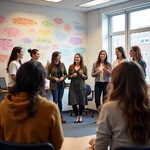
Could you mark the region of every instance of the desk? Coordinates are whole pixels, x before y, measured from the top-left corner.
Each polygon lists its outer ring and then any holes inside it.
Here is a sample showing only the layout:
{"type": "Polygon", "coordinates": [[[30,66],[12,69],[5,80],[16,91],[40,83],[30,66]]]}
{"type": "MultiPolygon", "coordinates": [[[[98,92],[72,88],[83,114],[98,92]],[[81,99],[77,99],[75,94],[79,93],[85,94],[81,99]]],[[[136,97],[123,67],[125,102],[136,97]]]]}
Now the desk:
{"type": "Polygon", "coordinates": [[[91,135],[89,136],[82,137],[76,138],[67,138],[67,136],[64,140],[63,145],[61,149],[62,150],[93,150],[89,144],[88,144],[91,138],[95,138],[95,135],[91,135]]]}

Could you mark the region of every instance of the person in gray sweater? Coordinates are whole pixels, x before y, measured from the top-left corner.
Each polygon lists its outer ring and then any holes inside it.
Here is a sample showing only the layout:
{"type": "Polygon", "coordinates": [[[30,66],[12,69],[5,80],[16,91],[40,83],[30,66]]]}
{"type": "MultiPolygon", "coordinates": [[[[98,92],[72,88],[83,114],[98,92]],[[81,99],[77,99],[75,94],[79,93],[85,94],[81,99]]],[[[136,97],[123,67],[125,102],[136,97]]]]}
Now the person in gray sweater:
{"type": "Polygon", "coordinates": [[[96,139],[92,139],[88,142],[94,147],[95,150],[107,150],[108,146],[110,146],[110,150],[113,150],[118,147],[123,146],[146,146],[150,145],[150,101],[148,95],[148,88],[145,80],[145,76],[143,71],[139,64],[132,61],[130,62],[123,62],[119,65],[113,69],[111,76],[111,82],[109,86],[109,93],[108,98],[106,102],[102,107],[99,118],[98,123],[98,127],[96,131],[96,139]]]}

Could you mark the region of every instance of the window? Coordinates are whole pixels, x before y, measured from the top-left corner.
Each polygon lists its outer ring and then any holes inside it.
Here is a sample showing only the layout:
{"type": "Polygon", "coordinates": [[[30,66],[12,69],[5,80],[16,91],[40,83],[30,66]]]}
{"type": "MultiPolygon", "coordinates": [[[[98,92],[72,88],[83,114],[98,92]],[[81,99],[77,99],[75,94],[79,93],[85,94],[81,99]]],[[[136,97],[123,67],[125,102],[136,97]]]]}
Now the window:
{"type": "Polygon", "coordinates": [[[114,16],[111,18],[112,26],[112,32],[117,32],[126,30],[125,29],[125,14],[123,14],[121,15],[114,16]]]}
{"type": "Polygon", "coordinates": [[[139,44],[146,44],[150,43],[149,38],[148,36],[144,37],[140,37],[138,38],[139,40],[139,44]]]}
{"type": "Polygon", "coordinates": [[[130,10],[129,11],[127,10],[121,14],[117,15],[108,16],[109,20],[109,32],[110,44],[109,48],[110,47],[112,61],[112,63],[115,58],[114,52],[116,47],[119,46],[125,47],[124,48],[127,56],[129,59],[129,51],[131,46],[136,45],[140,47],[141,49],[142,55],[147,64],[146,73],[147,71],[147,80],[150,81],[150,37],[150,14],[150,8],[148,9],[138,10],[138,7],[137,10],[135,8],[134,11],[130,10]]]}
{"type": "Polygon", "coordinates": [[[150,9],[146,9],[144,10],[133,12],[131,12],[130,17],[130,29],[137,29],[146,27],[150,27],[150,15],[147,14],[150,14],[150,9]]]}
{"type": "Polygon", "coordinates": [[[119,35],[117,36],[112,36],[112,60],[114,61],[116,58],[115,51],[116,47],[120,46],[124,47],[125,45],[125,35],[119,35]]]}

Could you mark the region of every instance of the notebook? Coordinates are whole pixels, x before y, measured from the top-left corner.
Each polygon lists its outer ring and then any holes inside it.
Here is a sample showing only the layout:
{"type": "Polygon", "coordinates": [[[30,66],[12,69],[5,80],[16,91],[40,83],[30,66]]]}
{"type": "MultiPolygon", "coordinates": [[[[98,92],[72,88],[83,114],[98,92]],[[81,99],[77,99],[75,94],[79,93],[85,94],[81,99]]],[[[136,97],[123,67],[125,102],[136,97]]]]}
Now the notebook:
{"type": "Polygon", "coordinates": [[[3,90],[8,90],[8,88],[6,84],[5,78],[4,77],[0,77],[0,89],[3,90]]]}

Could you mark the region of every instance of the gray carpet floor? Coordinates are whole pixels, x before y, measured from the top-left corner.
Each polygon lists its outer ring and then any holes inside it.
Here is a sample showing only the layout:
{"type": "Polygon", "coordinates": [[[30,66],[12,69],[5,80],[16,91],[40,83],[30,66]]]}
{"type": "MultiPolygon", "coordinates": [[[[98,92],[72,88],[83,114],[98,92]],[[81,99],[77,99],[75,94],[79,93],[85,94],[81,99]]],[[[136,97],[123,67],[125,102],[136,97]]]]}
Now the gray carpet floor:
{"type": "Polygon", "coordinates": [[[96,121],[98,117],[98,113],[95,113],[93,119],[90,114],[83,114],[83,122],[81,123],[74,123],[74,122],[76,119],[75,115],[71,116],[70,117],[70,112],[66,112],[62,114],[64,115],[63,116],[66,121],[67,122],[62,125],[63,127],[64,136],[67,137],[81,137],[90,135],[94,135],[96,132],[97,124],[94,122],[96,121]]]}

